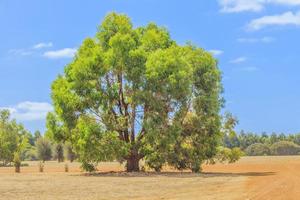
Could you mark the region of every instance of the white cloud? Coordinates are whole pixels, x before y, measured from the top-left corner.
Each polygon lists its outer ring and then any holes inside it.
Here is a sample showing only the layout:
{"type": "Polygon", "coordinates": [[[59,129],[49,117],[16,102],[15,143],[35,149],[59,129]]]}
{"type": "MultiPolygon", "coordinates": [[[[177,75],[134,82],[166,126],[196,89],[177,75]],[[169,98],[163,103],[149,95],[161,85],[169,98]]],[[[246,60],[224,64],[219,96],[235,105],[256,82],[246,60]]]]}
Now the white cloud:
{"type": "Polygon", "coordinates": [[[70,58],[74,57],[75,54],[77,50],[76,48],[65,48],[63,49],[62,49],[54,51],[48,51],[43,54],[43,56],[47,57],[48,58],[54,59],[63,58],[70,58]]]}
{"type": "Polygon", "coordinates": [[[276,40],[274,39],[276,38],[270,37],[263,37],[261,38],[238,38],[237,41],[241,43],[270,43],[276,40]]]}
{"type": "Polygon", "coordinates": [[[40,42],[42,43],[35,44],[33,47],[33,49],[35,49],[48,48],[53,46],[53,43],[51,42],[46,43],[44,42],[40,42]]]}
{"type": "Polygon", "coordinates": [[[212,49],[214,50],[209,50],[209,52],[215,56],[218,56],[223,54],[224,52],[222,50],[212,49]]]}
{"type": "Polygon", "coordinates": [[[19,121],[27,121],[44,120],[46,117],[48,112],[52,111],[54,109],[53,108],[49,103],[45,102],[36,102],[24,101],[26,102],[22,102],[14,106],[4,107],[0,107],[0,109],[7,109],[11,112],[12,118],[14,118],[19,121]]]}
{"type": "Polygon", "coordinates": [[[300,5],[300,0],[265,0],[266,3],[269,3],[278,4],[292,6],[300,5]]]}
{"type": "Polygon", "coordinates": [[[260,0],[219,0],[219,4],[221,7],[221,12],[230,13],[235,13],[247,11],[252,11],[257,12],[262,10],[264,6],[263,5],[260,0]]]}
{"type": "Polygon", "coordinates": [[[234,13],[243,12],[247,11],[256,12],[260,11],[264,9],[266,5],[271,4],[287,6],[299,6],[300,4],[300,0],[218,0],[219,4],[221,8],[221,12],[230,13],[234,13]]]}
{"type": "Polygon", "coordinates": [[[53,43],[51,42],[47,42],[49,43],[41,42],[43,43],[38,43],[34,45],[33,46],[28,48],[12,49],[7,52],[14,55],[18,55],[25,56],[31,55],[35,53],[40,49],[44,48],[48,48],[53,46],[53,43]]]}
{"type": "Polygon", "coordinates": [[[300,12],[294,14],[293,12],[287,12],[280,15],[265,16],[257,19],[252,20],[247,26],[247,29],[250,30],[259,30],[267,26],[276,26],[293,25],[300,26],[300,12]]]}
{"type": "Polygon", "coordinates": [[[238,57],[238,58],[231,60],[230,63],[237,64],[241,63],[246,61],[248,59],[245,57],[238,57]]]}

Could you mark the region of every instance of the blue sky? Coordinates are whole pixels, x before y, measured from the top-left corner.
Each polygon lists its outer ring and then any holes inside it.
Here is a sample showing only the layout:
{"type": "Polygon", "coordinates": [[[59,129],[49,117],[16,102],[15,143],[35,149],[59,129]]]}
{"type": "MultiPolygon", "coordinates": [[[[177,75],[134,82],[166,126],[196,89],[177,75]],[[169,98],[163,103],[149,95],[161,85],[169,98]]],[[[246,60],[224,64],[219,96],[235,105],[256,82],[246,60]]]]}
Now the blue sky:
{"type": "Polygon", "coordinates": [[[30,0],[26,1],[4,0],[0,2],[0,108],[10,108],[14,117],[32,131],[37,129],[45,131],[45,114],[51,110],[50,85],[57,75],[62,72],[65,65],[70,62],[77,48],[86,37],[95,35],[97,27],[107,13],[114,11],[125,13],[130,16],[135,26],[143,25],[153,21],[162,26],[168,28],[173,38],[181,44],[190,41],[215,54],[219,61],[219,67],[223,72],[224,96],[227,102],[224,110],[228,110],[238,117],[239,121],[238,130],[261,132],[283,132],[287,133],[300,132],[300,91],[299,87],[300,79],[300,62],[299,58],[300,48],[300,0],[212,0],[208,1],[190,0],[181,1],[167,0],[92,0],[88,1],[60,0],[30,0]]]}

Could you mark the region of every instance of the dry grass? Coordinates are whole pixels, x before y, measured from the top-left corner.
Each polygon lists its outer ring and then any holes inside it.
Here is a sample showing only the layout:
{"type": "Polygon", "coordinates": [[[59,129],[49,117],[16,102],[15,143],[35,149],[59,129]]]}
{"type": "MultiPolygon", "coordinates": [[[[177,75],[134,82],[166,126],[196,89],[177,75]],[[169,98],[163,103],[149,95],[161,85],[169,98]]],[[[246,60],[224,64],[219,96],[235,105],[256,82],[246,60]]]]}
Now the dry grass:
{"type": "Polygon", "coordinates": [[[184,199],[188,200],[197,199],[204,200],[219,199],[223,200],[246,199],[299,199],[297,195],[299,180],[291,177],[300,169],[300,157],[266,157],[248,158],[246,157],[237,163],[228,165],[219,164],[214,166],[205,166],[203,174],[180,173],[172,171],[164,172],[160,174],[152,173],[111,173],[108,171],[120,171],[124,167],[116,163],[104,163],[100,165],[100,173],[89,175],[80,172],[78,163],[68,164],[70,173],[65,173],[65,163],[47,162],[43,173],[38,173],[38,162],[29,162],[30,166],[21,168],[21,174],[14,173],[14,168],[0,168],[0,199],[10,200],[14,199],[47,200],[53,199],[58,200],[83,200],[100,200],[104,199],[115,200],[138,199],[149,200],[164,199],[169,200],[184,199]],[[282,192],[285,192],[285,196],[290,198],[277,198],[271,195],[276,189],[277,194],[283,184],[288,187],[283,187],[282,192]],[[289,173],[282,172],[282,170],[289,170],[289,173]],[[290,178],[292,184],[287,184],[290,178]],[[276,184],[278,177],[281,181],[276,184]],[[289,168],[286,167],[288,163],[289,168]]]}

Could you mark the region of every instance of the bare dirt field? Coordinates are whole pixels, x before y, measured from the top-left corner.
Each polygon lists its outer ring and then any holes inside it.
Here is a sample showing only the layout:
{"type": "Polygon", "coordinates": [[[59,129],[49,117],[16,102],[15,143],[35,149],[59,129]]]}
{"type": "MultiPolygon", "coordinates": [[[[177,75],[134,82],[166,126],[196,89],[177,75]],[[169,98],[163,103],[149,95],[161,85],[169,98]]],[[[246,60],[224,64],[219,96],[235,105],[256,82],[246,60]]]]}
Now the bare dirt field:
{"type": "Polygon", "coordinates": [[[156,200],[160,199],[169,200],[236,200],[280,200],[296,200],[300,199],[300,156],[288,156],[284,157],[245,157],[235,164],[219,164],[211,166],[204,166],[204,172],[201,174],[194,174],[186,172],[177,172],[169,170],[159,174],[153,173],[112,173],[109,171],[121,171],[124,167],[115,163],[102,163],[99,168],[100,172],[94,175],[90,175],[80,172],[79,164],[75,163],[69,164],[70,173],[64,173],[64,163],[48,162],[45,165],[44,173],[38,173],[38,162],[30,162],[30,167],[23,167],[20,174],[15,174],[13,168],[0,168],[0,199],[11,200],[70,200],[124,200],[130,199],[147,200],[156,200]]]}

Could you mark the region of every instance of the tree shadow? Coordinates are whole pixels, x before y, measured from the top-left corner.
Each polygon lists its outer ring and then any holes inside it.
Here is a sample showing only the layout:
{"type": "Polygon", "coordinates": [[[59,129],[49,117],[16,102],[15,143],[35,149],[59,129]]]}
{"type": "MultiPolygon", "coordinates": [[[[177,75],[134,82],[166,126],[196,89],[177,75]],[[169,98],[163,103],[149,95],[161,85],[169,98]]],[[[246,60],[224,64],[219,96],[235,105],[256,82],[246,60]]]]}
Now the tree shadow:
{"type": "Polygon", "coordinates": [[[260,176],[271,176],[277,174],[274,172],[244,172],[240,173],[222,172],[204,172],[200,173],[184,172],[136,172],[127,172],[112,171],[108,172],[103,172],[85,173],[73,175],[74,176],[98,177],[119,177],[123,178],[146,177],[162,177],[183,178],[189,178],[198,177],[204,178],[223,177],[239,177],[243,176],[247,177],[260,176]]]}

